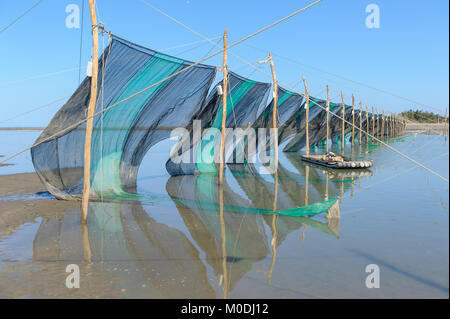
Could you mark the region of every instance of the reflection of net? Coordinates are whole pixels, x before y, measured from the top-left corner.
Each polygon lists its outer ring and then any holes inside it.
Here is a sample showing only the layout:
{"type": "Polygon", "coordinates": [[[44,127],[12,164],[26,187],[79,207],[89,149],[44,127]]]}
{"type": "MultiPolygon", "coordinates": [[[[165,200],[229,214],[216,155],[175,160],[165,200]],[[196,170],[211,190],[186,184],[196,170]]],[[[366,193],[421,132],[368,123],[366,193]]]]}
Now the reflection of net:
{"type": "MultiPolygon", "coordinates": [[[[113,36],[110,44],[99,60],[99,94],[96,113],[102,113],[95,116],[91,150],[91,196],[130,197],[136,190],[136,177],[142,159],[151,147],[170,136],[171,128],[186,127],[190,138],[187,150],[180,148],[179,152],[189,152],[190,162],[175,163],[170,158],[165,165],[170,175],[180,175],[217,172],[215,165],[222,118],[222,98],[215,88],[208,94],[216,73],[216,67],[199,64],[178,74],[193,63],[145,48],[113,36]],[[201,120],[201,133],[199,137],[194,137],[194,120],[201,120]],[[142,92],[131,98],[123,101],[137,92],[142,92]],[[167,77],[171,79],[154,85],[167,77]]],[[[31,151],[33,163],[38,174],[50,192],[58,198],[69,199],[79,197],[82,191],[85,124],[77,124],[85,119],[90,96],[91,77],[84,80],[64,106],[60,109],[40,136],[31,151]]],[[[229,71],[229,83],[226,128],[271,128],[273,101],[267,105],[267,97],[270,92],[270,84],[253,81],[229,71]]],[[[306,145],[304,100],[302,96],[279,87],[278,114],[279,144],[287,142],[283,150],[289,152],[298,151],[306,145]]],[[[311,98],[309,109],[310,146],[326,139],[326,113],[323,108],[327,101],[311,98]]],[[[249,141],[246,137],[233,144],[231,151],[225,155],[226,162],[249,149],[242,146],[249,141]]],[[[330,139],[341,134],[341,120],[335,116],[330,116],[330,139]]],[[[340,115],[341,104],[332,104],[332,111],[340,115]]],[[[351,112],[347,106],[346,119],[351,121],[351,112]]],[[[363,111],[362,128],[366,128],[366,118],[363,111]]],[[[351,130],[351,126],[346,125],[346,134],[351,130]]],[[[260,145],[269,146],[267,142],[260,145]]]]}

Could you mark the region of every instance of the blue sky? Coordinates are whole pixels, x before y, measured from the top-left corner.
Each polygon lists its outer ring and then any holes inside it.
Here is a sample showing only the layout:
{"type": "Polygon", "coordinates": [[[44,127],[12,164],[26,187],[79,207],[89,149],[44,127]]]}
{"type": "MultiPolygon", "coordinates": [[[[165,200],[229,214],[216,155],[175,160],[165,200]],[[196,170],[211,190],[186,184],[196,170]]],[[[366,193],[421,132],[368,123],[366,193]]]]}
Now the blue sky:
{"type": "MultiPolygon", "coordinates": [[[[339,93],[342,89],[347,103],[354,92],[357,101],[395,112],[413,108],[435,111],[310,68],[315,67],[443,110],[448,107],[449,65],[448,0],[419,1],[413,0],[324,0],[323,2],[233,48],[232,52],[252,63],[265,58],[268,52],[275,54],[274,60],[278,79],[303,93],[301,78],[306,77],[311,95],[326,99],[325,85],[329,84],[334,101],[340,101],[339,93]],[[380,7],[380,29],[368,29],[365,24],[366,16],[365,7],[372,2],[380,7]],[[293,63],[279,56],[286,57],[301,63],[293,63]]],[[[9,121],[11,117],[69,95],[77,88],[81,29],[66,27],[66,5],[77,4],[81,9],[81,0],[46,0],[0,35],[0,82],[1,106],[0,126],[45,126],[63,103],[55,103],[36,111],[9,121]],[[50,76],[31,79],[27,78],[65,70],[71,70],[50,76]]],[[[171,0],[146,0],[209,38],[220,37],[226,27],[231,43],[309,4],[312,0],[261,1],[171,0]]],[[[173,49],[174,46],[203,40],[196,35],[178,25],[138,0],[97,0],[98,16],[108,30],[133,42],[180,57],[196,61],[217,50],[205,42],[173,49]]],[[[0,30],[38,0],[0,0],[0,30]]],[[[84,78],[87,61],[91,58],[90,20],[87,0],[85,2],[81,74],[84,78]]],[[[266,82],[271,80],[230,55],[228,64],[232,70],[242,75],[266,82]]],[[[221,65],[221,55],[206,62],[213,65],[221,65]]],[[[268,66],[262,66],[264,72],[269,72],[268,66]]]]}

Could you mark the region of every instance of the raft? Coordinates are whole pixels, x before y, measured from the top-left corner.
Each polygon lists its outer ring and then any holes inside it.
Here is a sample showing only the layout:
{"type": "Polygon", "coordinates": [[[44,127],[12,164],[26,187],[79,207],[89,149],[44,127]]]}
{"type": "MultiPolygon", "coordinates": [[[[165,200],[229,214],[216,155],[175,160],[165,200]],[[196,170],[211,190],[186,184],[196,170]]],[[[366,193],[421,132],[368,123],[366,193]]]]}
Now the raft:
{"type": "Polygon", "coordinates": [[[339,156],[332,153],[329,153],[324,155],[301,155],[301,160],[306,162],[311,163],[329,168],[340,169],[365,169],[369,168],[373,166],[373,160],[356,161],[344,156],[339,156]]]}

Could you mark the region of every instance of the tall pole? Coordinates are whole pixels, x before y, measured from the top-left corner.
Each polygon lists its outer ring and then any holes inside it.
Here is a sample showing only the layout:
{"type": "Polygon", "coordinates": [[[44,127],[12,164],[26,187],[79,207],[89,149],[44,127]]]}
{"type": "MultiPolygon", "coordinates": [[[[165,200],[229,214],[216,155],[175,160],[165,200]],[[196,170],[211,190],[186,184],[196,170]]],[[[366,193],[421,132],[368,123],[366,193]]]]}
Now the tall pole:
{"type": "Polygon", "coordinates": [[[359,143],[361,146],[362,138],[362,101],[360,101],[360,105],[359,120],[359,143]]]}
{"type": "Polygon", "coordinates": [[[389,112],[389,134],[391,138],[393,136],[392,129],[392,114],[393,113],[389,112]]]}
{"type": "Polygon", "coordinates": [[[330,152],[329,151],[329,121],[330,103],[330,94],[328,85],[326,86],[327,92],[327,102],[326,119],[326,153],[330,152]]]}
{"type": "Polygon", "coordinates": [[[271,71],[273,79],[273,108],[272,112],[273,118],[272,120],[274,136],[275,156],[274,162],[275,166],[275,171],[277,171],[278,165],[278,120],[278,108],[277,110],[278,104],[278,90],[276,74],[275,72],[273,59],[271,54],[269,54],[269,56],[271,71]]]}
{"type": "Polygon", "coordinates": [[[368,111],[368,107],[366,104],[366,141],[368,145],[369,142],[369,118],[368,111]]]}
{"type": "Polygon", "coordinates": [[[344,154],[345,135],[345,105],[343,93],[341,90],[342,108],[342,147],[341,145],[342,154],[344,154]]]}
{"type": "Polygon", "coordinates": [[[272,260],[268,276],[268,282],[271,283],[271,280],[276,258],[277,252],[277,217],[276,213],[277,207],[278,181],[278,121],[278,91],[277,80],[274,65],[273,58],[271,54],[269,54],[269,57],[273,82],[273,98],[272,121],[273,131],[274,135],[275,153],[274,165],[275,169],[274,178],[275,178],[273,208],[274,213],[272,217],[272,260]]]}
{"type": "Polygon", "coordinates": [[[372,136],[375,136],[375,115],[374,108],[372,105],[372,136]]]}
{"type": "Polygon", "coordinates": [[[306,121],[306,155],[308,156],[310,151],[309,138],[309,96],[306,80],[303,76],[303,80],[305,88],[306,104],[305,102],[306,121]]]}
{"type": "Polygon", "coordinates": [[[384,139],[385,131],[385,112],[386,111],[382,110],[382,124],[381,129],[382,139],[384,139]]]}
{"type": "Polygon", "coordinates": [[[223,206],[224,206],[223,199],[223,184],[219,183],[218,187],[219,189],[219,220],[221,228],[221,239],[222,261],[222,273],[223,271],[222,284],[223,298],[226,299],[228,298],[228,275],[227,262],[226,239],[226,228],[224,219],[224,215],[223,206]]]}
{"type": "Polygon", "coordinates": [[[84,153],[84,176],[82,200],[81,215],[81,222],[86,224],[87,220],[90,189],[90,176],[91,146],[91,142],[93,126],[93,116],[96,108],[97,90],[98,66],[98,36],[97,21],[95,9],[95,0],[89,0],[90,13],[92,24],[93,47],[92,66],[91,91],[89,104],[88,107],[84,153]]]}
{"type": "Polygon", "coordinates": [[[223,79],[222,112],[221,135],[221,142],[219,158],[219,184],[222,185],[223,183],[224,158],[225,145],[226,131],[225,127],[226,123],[227,111],[227,88],[228,84],[227,67],[227,30],[225,29],[223,37],[223,44],[224,48],[223,57],[223,79]]]}
{"type": "Polygon", "coordinates": [[[353,147],[355,132],[355,98],[353,93],[352,95],[352,147],[353,147]]]}
{"type": "Polygon", "coordinates": [[[375,110],[376,110],[376,118],[377,122],[376,131],[376,137],[379,138],[379,115],[377,107],[375,110]]]}

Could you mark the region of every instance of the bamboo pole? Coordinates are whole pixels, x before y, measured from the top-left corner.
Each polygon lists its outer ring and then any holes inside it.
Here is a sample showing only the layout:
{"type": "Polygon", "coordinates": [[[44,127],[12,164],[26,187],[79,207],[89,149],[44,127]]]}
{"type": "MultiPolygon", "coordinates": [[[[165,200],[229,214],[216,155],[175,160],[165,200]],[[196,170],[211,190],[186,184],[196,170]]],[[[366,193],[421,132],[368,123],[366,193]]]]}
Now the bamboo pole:
{"type": "Polygon", "coordinates": [[[386,135],[389,139],[390,135],[390,123],[389,112],[386,112],[386,135]]]}
{"type": "Polygon", "coordinates": [[[362,138],[362,101],[360,101],[360,105],[359,120],[359,143],[361,146],[362,138]]]}
{"type": "Polygon", "coordinates": [[[227,65],[227,30],[225,29],[223,37],[223,44],[224,48],[223,57],[223,81],[222,112],[221,135],[221,141],[219,159],[219,184],[222,185],[223,183],[224,157],[225,145],[226,131],[225,124],[226,126],[227,108],[227,88],[228,84],[227,65]]]}
{"type": "Polygon", "coordinates": [[[394,136],[397,136],[398,132],[397,134],[397,117],[395,113],[393,116],[394,120],[393,125],[393,127],[394,136]]]}
{"type": "Polygon", "coordinates": [[[342,153],[343,154],[344,154],[345,136],[345,105],[343,93],[341,90],[342,108],[342,143],[341,147],[342,153]]]}
{"type": "Polygon", "coordinates": [[[389,136],[391,137],[393,136],[392,127],[392,114],[393,113],[389,112],[389,136]]]}
{"type": "Polygon", "coordinates": [[[89,240],[88,230],[88,226],[87,223],[81,223],[81,231],[83,248],[84,256],[85,261],[91,262],[92,254],[91,248],[89,240]]]}
{"type": "Polygon", "coordinates": [[[375,115],[374,108],[372,105],[372,136],[375,136],[375,115]]]}
{"type": "Polygon", "coordinates": [[[309,138],[309,95],[306,80],[303,76],[303,80],[305,88],[306,104],[305,102],[306,121],[306,155],[308,156],[310,151],[309,138]]]}
{"type": "Polygon", "coordinates": [[[278,179],[278,173],[279,172],[275,171],[275,187],[273,205],[273,212],[271,228],[272,232],[272,238],[271,242],[272,250],[272,261],[269,269],[268,276],[268,282],[270,285],[277,254],[277,237],[278,233],[277,224],[277,217],[278,217],[276,213],[277,209],[278,179]]]}
{"type": "Polygon", "coordinates": [[[369,118],[368,111],[368,107],[366,104],[366,141],[368,145],[369,142],[369,118]]]}
{"type": "Polygon", "coordinates": [[[275,166],[274,167],[277,172],[278,164],[278,110],[278,91],[277,80],[274,65],[272,54],[269,54],[271,71],[273,79],[273,108],[272,112],[273,118],[272,120],[274,136],[275,156],[274,162],[275,166]]]}
{"type": "Polygon", "coordinates": [[[390,113],[391,129],[391,137],[395,136],[394,135],[394,119],[393,114],[391,111],[390,113]]]}
{"type": "Polygon", "coordinates": [[[277,108],[278,104],[278,91],[277,80],[272,56],[273,55],[269,54],[271,70],[272,75],[273,79],[273,100],[272,121],[274,134],[275,154],[275,171],[274,175],[275,179],[274,191],[273,210],[274,213],[272,217],[272,239],[271,243],[272,249],[272,261],[269,269],[268,276],[268,282],[270,285],[277,254],[277,217],[276,213],[277,209],[278,179],[278,136],[278,112],[277,108]]]}
{"type": "Polygon", "coordinates": [[[97,90],[98,66],[98,36],[97,21],[95,9],[95,0],[89,0],[90,13],[92,24],[93,47],[92,64],[91,93],[88,108],[86,127],[84,154],[84,175],[82,200],[81,215],[81,222],[86,224],[87,220],[90,189],[90,168],[91,142],[93,126],[93,116],[96,108],[97,90]]]}
{"type": "Polygon", "coordinates": [[[329,121],[330,103],[330,94],[328,85],[326,86],[327,92],[327,102],[326,119],[326,153],[330,152],[329,151],[329,121]]]}
{"type": "Polygon", "coordinates": [[[376,131],[376,136],[379,140],[380,135],[379,137],[379,131],[380,127],[379,126],[379,115],[378,110],[379,109],[375,108],[376,112],[376,118],[377,122],[376,131]]]}
{"type": "Polygon", "coordinates": [[[355,132],[355,98],[353,93],[352,95],[352,148],[353,148],[355,132]]]}
{"type": "Polygon", "coordinates": [[[309,165],[306,165],[305,169],[306,171],[305,178],[306,176],[305,187],[305,206],[307,206],[309,202],[308,198],[309,182],[309,165]]]}
{"type": "Polygon", "coordinates": [[[218,188],[219,186],[219,218],[221,229],[221,241],[222,263],[222,285],[223,298],[226,299],[228,298],[228,271],[227,267],[226,236],[226,230],[224,218],[224,214],[223,207],[224,206],[223,199],[223,184],[219,183],[218,188]]]}
{"type": "Polygon", "coordinates": [[[386,111],[382,110],[382,119],[381,134],[382,139],[384,139],[385,129],[385,112],[386,111]]]}

